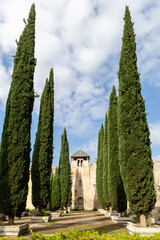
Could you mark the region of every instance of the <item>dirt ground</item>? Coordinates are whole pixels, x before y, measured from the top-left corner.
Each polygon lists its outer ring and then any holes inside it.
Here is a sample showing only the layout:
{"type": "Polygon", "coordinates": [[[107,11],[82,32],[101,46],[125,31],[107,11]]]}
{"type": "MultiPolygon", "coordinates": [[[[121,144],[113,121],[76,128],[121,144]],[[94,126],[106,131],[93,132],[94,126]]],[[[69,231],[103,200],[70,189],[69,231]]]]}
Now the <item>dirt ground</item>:
{"type": "Polygon", "coordinates": [[[80,212],[76,212],[65,214],[60,217],[54,218],[51,222],[45,223],[32,223],[29,216],[25,217],[23,217],[20,219],[15,219],[15,224],[22,223],[28,223],[29,225],[29,230],[27,234],[24,236],[29,236],[30,234],[30,229],[34,232],[46,235],[50,235],[55,233],[58,232],[68,232],[73,229],[77,231],[81,231],[86,230],[93,229],[99,232],[100,234],[104,232],[105,233],[111,234],[117,232],[123,232],[128,233],[128,232],[124,224],[117,224],[112,222],[110,218],[106,218],[103,214],[101,214],[97,211],[93,211],[85,212],[87,211],[84,211],[80,212]]]}

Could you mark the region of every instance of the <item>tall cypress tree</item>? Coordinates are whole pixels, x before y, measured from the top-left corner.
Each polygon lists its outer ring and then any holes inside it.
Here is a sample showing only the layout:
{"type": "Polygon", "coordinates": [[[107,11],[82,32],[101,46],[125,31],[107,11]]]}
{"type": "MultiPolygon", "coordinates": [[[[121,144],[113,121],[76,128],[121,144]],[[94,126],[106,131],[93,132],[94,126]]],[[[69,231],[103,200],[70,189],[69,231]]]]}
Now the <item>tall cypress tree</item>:
{"type": "Polygon", "coordinates": [[[100,193],[99,187],[100,189],[100,183],[99,185],[100,179],[99,181],[100,177],[100,136],[101,130],[99,130],[98,135],[98,141],[97,152],[96,167],[96,188],[98,200],[99,206],[100,204],[100,196],[99,198],[100,194],[99,191],[100,193]]]}
{"type": "Polygon", "coordinates": [[[1,170],[0,183],[1,194],[0,203],[3,212],[9,216],[9,223],[13,224],[15,214],[19,217],[25,209],[28,190],[30,155],[30,137],[31,119],[31,115],[33,108],[34,97],[33,82],[34,72],[36,61],[34,57],[35,39],[35,3],[31,7],[27,23],[21,35],[17,44],[17,49],[14,61],[14,65],[11,85],[6,106],[6,110],[3,128],[1,145],[2,149],[1,153],[0,166],[1,170]]]}
{"type": "Polygon", "coordinates": [[[105,207],[109,207],[110,205],[108,190],[108,119],[107,114],[106,112],[105,119],[104,135],[103,150],[103,193],[104,205],[105,207]]]}
{"type": "Polygon", "coordinates": [[[119,164],[118,143],[118,122],[117,107],[118,103],[117,99],[115,86],[113,86],[112,92],[110,96],[109,108],[108,113],[108,186],[109,198],[113,209],[121,213],[125,211],[127,207],[127,203],[126,196],[124,190],[123,183],[121,178],[119,164]]]}
{"type": "Polygon", "coordinates": [[[67,139],[67,135],[66,128],[64,128],[64,131],[62,136],[61,137],[61,145],[60,158],[59,165],[60,183],[61,201],[61,207],[63,208],[69,206],[70,206],[71,202],[71,188],[72,182],[71,175],[71,171],[69,159],[69,144],[67,139]]]}
{"type": "Polygon", "coordinates": [[[98,199],[98,202],[101,207],[104,208],[105,206],[103,195],[103,151],[104,129],[103,125],[102,123],[101,128],[99,132],[98,139],[98,145],[97,160],[96,177],[96,187],[98,199]]]}
{"type": "Polygon", "coordinates": [[[137,64],[136,47],[134,30],[128,6],[126,6],[124,19],[125,23],[124,26],[122,47],[118,73],[119,79],[118,117],[119,129],[119,146],[120,168],[126,194],[130,204],[130,208],[136,213],[141,214],[141,221],[143,218],[145,222],[145,215],[153,209],[156,199],[154,187],[153,172],[153,163],[151,157],[151,150],[150,145],[149,130],[146,118],[145,105],[141,92],[141,87],[139,75],[137,68],[137,64]]]}
{"type": "Polygon", "coordinates": [[[51,181],[51,189],[50,204],[50,208],[51,210],[55,210],[59,208],[60,208],[61,204],[61,200],[60,187],[59,169],[57,168],[56,167],[56,171],[54,176],[51,181]]]}
{"type": "Polygon", "coordinates": [[[34,147],[32,161],[31,178],[32,176],[32,201],[33,205],[41,211],[41,209],[46,207],[49,201],[50,197],[50,179],[52,162],[53,154],[53,131],[54,109],[54,94],[53,73],[53,69],[51,69],[49,77],[49,81],[47,78],[41,99],[40,108],[38,127],[34,147]]]}

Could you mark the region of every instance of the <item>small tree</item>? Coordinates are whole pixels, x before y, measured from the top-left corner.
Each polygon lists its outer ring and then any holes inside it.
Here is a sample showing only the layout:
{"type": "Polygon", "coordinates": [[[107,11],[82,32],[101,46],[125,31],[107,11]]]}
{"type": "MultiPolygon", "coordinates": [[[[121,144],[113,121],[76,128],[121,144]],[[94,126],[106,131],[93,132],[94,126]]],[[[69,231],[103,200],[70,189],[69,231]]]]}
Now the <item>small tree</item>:
{"type": "Polygon", "coordinates": [[[108,190],[108,119],[107,114],[106,112],[105,119],[104,135],[103,150],[103,193],[104,205],[105,207],[109,207],[110,205],[109,195],[108,190]]]}
{"type": "Polygon", "coordinates": [[[109,198],[113,209],[121,213],[125,211],[127,207],[127,203],[126,196],[124,190],[123,183],[121,178],[119,164],[118,143],[118,126],[117,105],[118,105],[115,86],[113,86],[112,92],[110,96],[109,108],[108,113],[108,186],[109,198]]]}
{"type": "Polygon", "coordinates": [[[14,61],[14,65],[11,85],[8,96],[2,135],[1,147],[0,170],[0,186],[1,192],[0,205],[3,213],[9,216],[8,218],[9,224],[13,224],[15,215],[21,218],[21,213],[25,210],[28,191],[29,170],[30,158],[30,138],[31,118],[31,114],[33,109],[34,95],[33,84],[34,72],[36,61],[34,57],[35,39],[35,3],[31,7],[28,20],[17,44],[17,49],[14,61]]]}
{"type": "Polygon", "coordinates": [[[54,104],[53,97],[53,69],[51,69],[49,78],[49,82],[46,78],[46,83],[42,94],[40,108],[38,127],[38,130],[36,136],[32,160],[32,167],[31,171],[32,183],[32,202],[33,204],[41,213],[41,209],[46,207],[49,201],[50,197],[50,179],[52,162],[53,152],[53,127],[54,109],[53,102],[54,104]]]}
{"type": "Polygon", "coordinates": [[[61,200],[60,187],[59,170],[57,167],[56,170],[54,177],[52,177],[51,184],[51,189],[50,204],[50,209],[53,210],[58,210],[56,209],[60,208],[61,204],[61,200]]]}
{"type": "Polygon", "coordinates": [[[130,208],[136,213],[140,214],[141,225],[146,226],[146,215],[153,209],[156,199],[153,176],[153,163],[151,157],[151,153],[148,123],[147,124],[145,109],[145,104],[141,92],[141,87],[137,65],[136,47],[134,30],[128,6],[126,6],[124,19],[125,23],[124,26],[122,47],[118,73],[119,79],[118,115],[119,135],[119,149],[120,169],[127,198],[130,204],[130,208]]]}
{"type": "Polygon", "coordinates": [[[103,150],[104,134],[104,128],[102,123],[101,128],[99,132],[98,139],[98,147],[97,156],[97,160],[96,164],[97,162],[96,175],[96,187],[98,199],[98,202],[101,207],[104,208],[105,206],[103,195],[103,150]]]}
{"type": "Polygon", "coordinates": [[[61,207],[63,208],[69,206],[70,206],[71,202],[71,190],[72,182],[71,175],[71,171],[69,159],[69,146],[67,138],[67,133],[65,127],[64,130],[62,137],[61,135],[61,148],[59,165],[60,183],[61,201],[61,207]]]}

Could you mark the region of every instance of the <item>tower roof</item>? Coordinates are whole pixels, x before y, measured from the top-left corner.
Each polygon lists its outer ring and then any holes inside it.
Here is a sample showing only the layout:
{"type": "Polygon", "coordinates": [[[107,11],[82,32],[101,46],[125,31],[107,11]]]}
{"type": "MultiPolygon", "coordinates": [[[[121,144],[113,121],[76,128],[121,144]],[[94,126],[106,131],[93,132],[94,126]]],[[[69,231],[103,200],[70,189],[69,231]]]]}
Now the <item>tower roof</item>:
{"type": "Polygon", "coordinates": [[[90,156],[81,150],[78,150],[76,153],[71,156],[72,157],[88,157],[90,156]]]}

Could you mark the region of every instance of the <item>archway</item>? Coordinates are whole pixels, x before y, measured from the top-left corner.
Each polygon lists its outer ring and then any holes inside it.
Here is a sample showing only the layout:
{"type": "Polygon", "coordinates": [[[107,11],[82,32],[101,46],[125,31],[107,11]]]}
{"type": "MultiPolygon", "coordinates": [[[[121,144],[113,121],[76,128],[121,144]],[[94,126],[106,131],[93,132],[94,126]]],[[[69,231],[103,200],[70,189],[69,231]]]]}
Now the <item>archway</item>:
{"type": "Polygon", "coordinates": [[[77,200],[77,208],[80,210],[84,210],[84,201],[82,197],[79,197],[77,200]]]}

